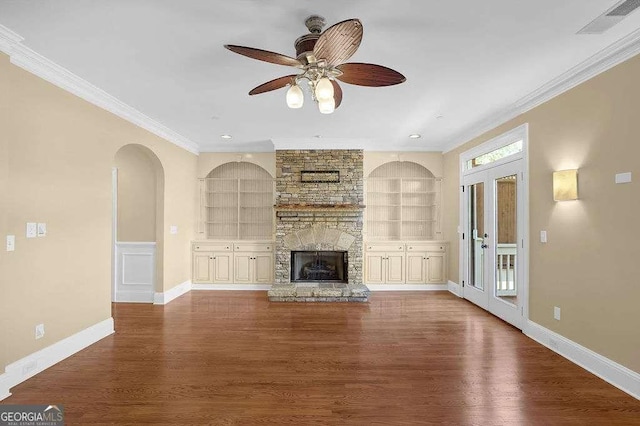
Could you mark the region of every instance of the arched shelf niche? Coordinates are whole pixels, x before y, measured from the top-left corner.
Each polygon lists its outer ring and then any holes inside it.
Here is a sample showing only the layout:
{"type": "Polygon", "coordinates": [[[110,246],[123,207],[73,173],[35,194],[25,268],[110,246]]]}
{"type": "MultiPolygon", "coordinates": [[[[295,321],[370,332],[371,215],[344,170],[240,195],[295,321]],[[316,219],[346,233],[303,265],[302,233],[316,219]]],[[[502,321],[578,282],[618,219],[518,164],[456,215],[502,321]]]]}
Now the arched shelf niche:
{"type": "Polygon", "coordinates": [[[201,189],[201,203],[204,220],[203,227],[207,239],[235,240],[259,240],[272,239],[274,226],[274,180],[268,171],[255,164],[247,162],[228,162],[213,169],[202,182],[201,189]]]}
{"type": "Polygon", "coordinates": [[[441,195],[441,179],[435,177],[431,171],[420,164],[408,161],[393,161],[384,164],[373,170],[367,178],[366,206],[367,240],[374,241],[407,241],[440,239],[441,235],[440,217],[441,195]]]}

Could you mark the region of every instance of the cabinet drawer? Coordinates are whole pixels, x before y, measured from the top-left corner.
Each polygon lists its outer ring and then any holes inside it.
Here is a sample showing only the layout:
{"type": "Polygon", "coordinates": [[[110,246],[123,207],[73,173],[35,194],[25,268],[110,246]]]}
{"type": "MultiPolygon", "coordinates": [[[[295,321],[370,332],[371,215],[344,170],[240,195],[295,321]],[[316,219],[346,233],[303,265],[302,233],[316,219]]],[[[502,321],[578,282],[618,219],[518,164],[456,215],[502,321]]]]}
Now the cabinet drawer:
{"type": "Polygon", "coordinates": [[[239,251],[260,252],[272,252],[274,248],[274,243],[245,243],[247,244],[239,243],[234,243],[234,251],[239,252],[239,251]]]}
{"type": "Polygon", "coordinates": [[[404,244],[400,243],[392,244],[384,243],[386,244],[366,244],[366,250],[372,252],[380,251],[385,252],[403,252],[405,249],[404,244]]]}
{"type": "Polygon", "coordinates": [[[446,252],[446,244],[407,244],[407,252],[446,252]]]}
{"type": "Polygon", "coordinates": [[[195,252],[200,252],[204,251],[208,252],[215,251],[232,251],[232,243],[219,243],[203,242],[201,243],[192,243],[192,250],[195,252]]]}

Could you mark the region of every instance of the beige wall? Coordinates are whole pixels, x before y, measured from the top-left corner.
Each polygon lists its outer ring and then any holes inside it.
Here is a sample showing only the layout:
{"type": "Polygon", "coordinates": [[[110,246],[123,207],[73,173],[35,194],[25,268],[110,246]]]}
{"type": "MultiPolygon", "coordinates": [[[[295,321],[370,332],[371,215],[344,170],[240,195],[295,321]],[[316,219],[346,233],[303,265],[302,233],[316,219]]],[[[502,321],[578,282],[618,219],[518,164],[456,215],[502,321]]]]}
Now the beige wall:
{"type": "Polygon", "coordinates": [[[0,164],[0,199],[11,201],[0,209],[1,234],[16,234],[16,252],[3,252],[0,258],[3,313],[10,321],[3,321],[0,336],[4,352],[0,354],[0,370],[6,365],[110,317],[111,313],[111,171],[116,153],[121,146],[133,143],[146,146],[157,155],[165,172],[164,215],[159,219],[164,235],[164,289],[168,289],[190,279],[189,241],[193,239],[197,160],[196,156],[64,91],[9,63],[7,56],[0,54],[0,86],[2,103],[11,106],[1,113],[0,164]],[[48,234],[45,238],[25,239],[24,228],[27,221],[46,222],[48,234]],[[33,329],[37,323],[45,323],[46,336],[35,342],[33,329]],[[178,225],[178,235],[169,234],[169,225],[178,225]]]}
{"type": "MultiPolygon", "coordinates": [[[[5,362],[8,356],[7,352],[9,343],[7,332],[9,324],[12,320],[9,311],[9,299],[4,295],[8,293],[11,284],[7,278],[8,274],[8,264],[11,253],[5,252],[4,247],[0,247],[0,343],[0,374],[4,373],[4,368],[5,362]]],[[[5,236],[10,234],[7,224],[9,203],[9,192],[8,141],[8,137],[0,137],[0,237],[4,246],[5,236]]],[[[4,132],[9,123],[8,111],[9,101],[7,96],[0,96],[0,132],[4,132]]],[[[6,94],[9,89],[9,80],[0,77],[0,93],[6,94]]],[[[5,61],[5,57],[0,55],[0,65],[5,61]]]]}
{"type": "Polygon", "coordinates": [[[198,165],[197,178],[204,178],[215,168],[225,163],[239,161],[249,162],[257,165],[267,170],[275,179],[276,171],[276,167],[275,152],[269,152],[265,153],[201,153],[198,158],[198,165]]]}
{"type": "MultiPolygon", "coordinates": [[[[458,159],[461,152],[524,123],[529,123],[530,263],[530,319],[535,322],[619,363],[640,373],[640,310],[638,306],[640,291],[637,268],[638,240],[640,233],[640,187],[637,181],[640,176],[640,121],[637,116],[640,109],[640,55],[446,154],[444,159],[446,180],[445,209],[451,212],[458,212],[458,159]],[[554,202],[552,196],[552,171],[579,167],[579,185],[580,201],[554,202]],[[630,184],[616,185],[613,178],[616,173],[631,171],[636,181],[630,184]],[[540,230],[548,230],[548,244],[540,244],[538,237],[540,230]],[[562,321],[553,320],[553,306],[562,307],[562,321]]],[[[447,237],[455,244],[457,220],[445,221],[447,237]]],[[[452,259],[450,276],[459,283],[457,259],[452,259]]]]}
{"type": "Polygon", "coordinates": [[[435,177],[443,177],[443,158],[441,152],[387,152],[365,151],[363,160],[364,162],[364,173],[365,179],[376,168],[386,163],[396,161],[410,161],[421,165],[428,169],[432,172],[435,177]]]}
{"type": "Polygon", "coordinates": [[[116,153],[114,164],[117,169],[117,241],[136,242],[149,242],[156,241],[156,185],[156,171],[150,155],[155,155],[144,151],[147,149],[138,145],[126,145],[116,153]]]}

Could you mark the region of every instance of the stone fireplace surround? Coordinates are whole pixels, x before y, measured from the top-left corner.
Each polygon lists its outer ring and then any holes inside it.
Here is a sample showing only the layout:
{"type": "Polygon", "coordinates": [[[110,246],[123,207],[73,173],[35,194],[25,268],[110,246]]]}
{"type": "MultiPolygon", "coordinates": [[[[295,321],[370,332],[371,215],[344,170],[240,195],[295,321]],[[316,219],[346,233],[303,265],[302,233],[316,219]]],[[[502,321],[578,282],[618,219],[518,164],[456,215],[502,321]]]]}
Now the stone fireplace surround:
{"type": "Polygon", "coordinates": [[[276,150],[276,225],[275,282],[268,294],[270,301],[328,302],[367,302],[370,290],[363,284],[363,165],[363,150],[276,150]],[[348,251],[348,283],[311,282],[291,283],[291,251],[348,251]],[[340,182],[302,182],[301,171],[340,171],[340,182]]]}

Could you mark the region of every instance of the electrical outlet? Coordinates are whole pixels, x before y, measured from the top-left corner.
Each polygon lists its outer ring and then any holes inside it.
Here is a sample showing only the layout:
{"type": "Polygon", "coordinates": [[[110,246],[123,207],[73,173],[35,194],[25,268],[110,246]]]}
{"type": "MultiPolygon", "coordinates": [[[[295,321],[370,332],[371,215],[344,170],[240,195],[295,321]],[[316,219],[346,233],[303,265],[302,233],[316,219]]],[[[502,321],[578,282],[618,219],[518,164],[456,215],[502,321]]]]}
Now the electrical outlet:
{"type": "Polygon", "coordinates": [[[178,227],[174,225],[171,225],[170,228],[170,234],[174,234],[174,235],[178,233],[178,227]]]}
{"type": "Polygon", "coordinates": [[[41,338],[44,337],[45,331],[44,324],[39,324],[35,326],[35,338],[36,340],[41,338]]]}
{"type": "Polygon", "coordinates": [[[554,309],[554,319],[559,321],[561,318],[561,311],[560,307],[555,306],[554,309]]]}
{"type": "Polygon", "coordinates": [[[541,230],[540,233],[540,242],[543,243],[547,243],[547,231],[545,230],[541,230]]]}

